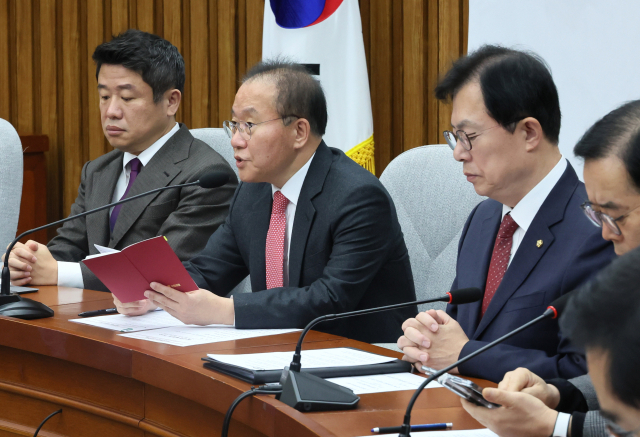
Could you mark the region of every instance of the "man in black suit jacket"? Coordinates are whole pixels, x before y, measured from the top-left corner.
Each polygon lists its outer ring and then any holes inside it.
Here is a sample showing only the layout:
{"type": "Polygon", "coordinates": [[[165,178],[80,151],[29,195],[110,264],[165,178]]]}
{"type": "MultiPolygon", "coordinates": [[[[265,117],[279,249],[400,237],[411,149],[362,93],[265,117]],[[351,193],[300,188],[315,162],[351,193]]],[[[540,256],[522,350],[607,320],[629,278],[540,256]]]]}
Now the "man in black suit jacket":
{"type": "MultiPolygon", "coordinates": [[[[185,265],[199,287],[207,288],[185,294],[156,283],[146,293],[149,300],[119,306],[120,312],[139,315],[157,304],[186,323],[206,324],[215,323],[235,324],[238,328],[301,328],[317,316],[416,300],[409,258],[392,200],[377,178],[351,160],[341,151],[327,147],[322,140],[327,118],[325,98],[320,85],[299,65],[275,61],[260,63],[249,72],[236,96],[232,111],[233,121],[225,123],[234,147],[241,183],[235,193],[227,220],[211,237],[204,250],[185,265]],[[277,269],[270,268],[269,236],[275,214],[272,209],[275,197],[283,195],[289,202],[286,207],[286,236],[281,267],[277,269]],[[232,299],[222,298],[249,273],[254,293],[236,294],[232,299]],[[270,286],[267,273],[283,276],[280,285],[270,286]]],[[[336,323],[320,325],[321,330],[369,342],[387,342],[397,339],[403,319],[416,312],[415,306],[403,310],[342,320],[336,323]]]]}
{"type": "Polygon", "coordinates": [[[88,255],[99,253],[94,244],[116,249],[163,234],[180,259],[188,260],[203,248],[207,238],[224,222],[237,180],[226,160],[202,141],[194,139],[187,127],[176,122],[175,115],[180,103],[185,79],[184,62],[176,47],[155,35],[135,30],[130,30],[95,48],[93,58],[96,63],[102,125],[106,137],[115,150],[85,164],[82,170],[78,195],[70,210],[72,216],[127,197],[170,185],[196,181],[203,175],[214,170],[228,173],[230,180],[225,186],[214,190],[207,190],[196,186],[167,190],[106,210],[67,222],[58,231],[58,235],[46,246],[33,241],[15,246],[10,261],[12,283],[19,285],[57,285],[108,291],[102,282],[80,262],[88,255]]]}

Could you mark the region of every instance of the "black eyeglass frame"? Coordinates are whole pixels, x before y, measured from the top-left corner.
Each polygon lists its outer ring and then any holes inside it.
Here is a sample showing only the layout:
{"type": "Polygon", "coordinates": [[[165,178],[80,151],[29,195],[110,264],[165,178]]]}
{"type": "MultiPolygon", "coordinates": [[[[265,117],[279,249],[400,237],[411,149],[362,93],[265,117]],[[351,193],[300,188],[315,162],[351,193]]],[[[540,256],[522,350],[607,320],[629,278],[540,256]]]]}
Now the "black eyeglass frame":
{"type": "MultiPolygon", "coordinates": [[[[478,131],[467,133],[462,130],[453,131],[447,130],[443,131],[443,135],[447,143],[452,150],[454,150],[458,141],[460,141],[461,145],[465,151],[471,151],[472,147],[471,140],[473,140],[479,136],[483,133],[489,130],[493,129],[497,127],[505,127],[499,123],[497,125],[478,131]],[[449,138],[450,135],[453,138],[449,138]]],[[[507,124],[507,126],[512,125],[528,117],[529,116],[524,116],[507,124]]]]}

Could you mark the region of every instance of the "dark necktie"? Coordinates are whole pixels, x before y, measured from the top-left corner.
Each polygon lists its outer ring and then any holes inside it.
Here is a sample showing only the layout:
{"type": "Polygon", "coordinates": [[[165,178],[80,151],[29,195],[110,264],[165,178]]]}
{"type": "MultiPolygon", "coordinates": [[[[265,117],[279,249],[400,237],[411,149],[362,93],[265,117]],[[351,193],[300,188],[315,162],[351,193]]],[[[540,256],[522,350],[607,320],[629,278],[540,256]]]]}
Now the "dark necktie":
{"type": "MultiPolygon", "coordinates": [[[[129,182],[123,195],[120,199],[121,200],[126,198],[134,182],[143,166],[141,162],[138,158],[135,158],[129,162],[130,170],[129,182]]],[[[115,206],[111,214],[109,223],[110,227],[110,231],[113,232],[113,230],[122,206],[122,204],[115,206]]]]}
{"type": "Polygon", "coordinates": [[[482,306],[481,314],[483,317],[487,309],[506,272],[509,262],[513,240],[513,235],[519,226],[508,213],[503,219],[498,232],[495,242],[491,260],[487,278],[482,306]]]}
{"type": "Polygon", "coordinates": [[[267,232],[265,259],[266,263],[266,281],[267,289],[279,287],[283,287],[284,253],[284,247],[286,227],[286,210],[289,200],[279,191],[275,191],[273,199],[272,211],[268,233],[267,232]]]}

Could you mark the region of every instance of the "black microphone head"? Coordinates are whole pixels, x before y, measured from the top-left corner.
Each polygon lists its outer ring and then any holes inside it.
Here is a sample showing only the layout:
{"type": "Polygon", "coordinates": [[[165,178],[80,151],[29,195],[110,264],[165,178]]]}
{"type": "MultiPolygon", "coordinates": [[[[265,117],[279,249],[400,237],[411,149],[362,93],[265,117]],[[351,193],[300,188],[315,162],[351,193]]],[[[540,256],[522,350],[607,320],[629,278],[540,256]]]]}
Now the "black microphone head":
{"type": "Polygon", "coordinates": [[[575,291],[570,292],[565,294],[555,300],[549,305],[548,309],[552,310],[554,314],[553,317],[555,319],[561,316],[565,309],[569,300],[575,291]]]}
{"type": "Polygon", "coordinates": [[[225,185],[229,180],[229,176],[227,173],[219,172],[211,172],[206,174],[199,179],[199,185],[203,188],[216,188],[225,185]]]}
{"type": "Polygon", "coordinates": [[[460,304],[472,303],[478,301],[483,298],[483,292],[478,288],[466,288],[464,289],[454,290],[446,294],[450,295],[450,299],[448,303],[457,305],[460,304]]]}

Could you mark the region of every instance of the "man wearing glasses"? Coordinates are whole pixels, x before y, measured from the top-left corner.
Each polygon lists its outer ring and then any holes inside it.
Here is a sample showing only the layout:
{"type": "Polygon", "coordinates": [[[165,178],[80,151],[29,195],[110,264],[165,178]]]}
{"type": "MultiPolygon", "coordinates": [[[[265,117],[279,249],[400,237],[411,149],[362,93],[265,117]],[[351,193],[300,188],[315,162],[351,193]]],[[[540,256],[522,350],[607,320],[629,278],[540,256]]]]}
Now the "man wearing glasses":
{"type": "MultiPolygon", "coordinates": [[[[377,178],[338,150],[329,148],[322,140],[327,121],[326,101],[321,86],[301,65],[276,60],[261,62],[249,71],[236,95],[232,111],[232,120],[223,124],[231,139],[241,182],[234,196],[226,222],[212,235],[203,251],[185,264],[200,290],[183,293],[153,282],[144,302],[119,305],[119,312],[134,315],[159,306],[186,323],[201,324],[223,323],[242,328],[301,328],[317,316],[416,300],[408,254],[392,200],[377,178]],[[249,274],[253,293],[236,294],[232,299],[223,297],[249,274]]],[[[318,326],[320,330],[368,342],[394,342],[401,333],[402,322],[418,310],[413,307],[379,315],[358,317],[318,326]]]]}
{"type": "MultiPolygon", "coordinates": [[[[452,131],[444,132],[455,159],[463,163],[463,172],[478,194],[489,197],[472,211],[463,229],[459,245],[456,274],[452,289],[474,287],[485,290],[482,302],[448,307],[447,312],[430,310],[406,321],[403,326],[404,335],[397,341],[407,360],[439,370],[540,315],[552,301],[575,288],[611,261],[614,254],[611,244],[603,240],[579,207],[588,197],[572,166],[561,155],[557,145],[561,118],[557,91],[550,72],[537,55],[495,46],[485,46],[457,61],[436,87],[436,96],[441,99],[453,98],[452,131]]],[[[525,366],[544,378],[570,378],[586,373],[584,356],[558,333],[557,322],[550,320],[538,324],[457,368],[459,374],[500,381],[506,372],[525,366]]]]}
{"type": "MultiPolygon", "coordinates": [[[[636,248],[640,247],[640,101],[636,100],[623,105],[605,116],[591,127],[575,147],[574,153],[585,160],[584,177],[589,200],[582,205],[587,216],[601,229],[603,238],[612,241],[617,255],[623,255],[631,251],[616,267],[622,280],[621,287],[630,289],[623,291],[611,285],[607,293],[620,293],[620,298],[607,297],[600,308],[612,310],[611,316],[602,313],[591,319],[595,322],[603,320],[602,330],[625,325],[619,318],[621,306],[632,308],[639,314],[640,308],[637,271],[640,253],[636,248]],[[635,281],[627,281],[630,275],[635,275],[635,281]]],[[[606,436],[605,422],[596,411],[599,407],[591,380],[586,376],[567,381],[558,379],[545,381],[527,369],[522,368],[506,374],[499,386],[500,390],[486,389],[483,393],[488,400],[501,404],[503,408],[488,410],[463,402],[464,408],[481,423],[502,436],[548,436],[555,426],[558,430],[552,435],[589,436],[606,436]],[[522,421],[526,414],[531,420],[522,421]]],[[[609,409],[609,418],[621,418],[614,412],[634,411],[638,419],[638,406],[622,406],[619,393],[612,397],[609,389],[598,382],[602,380],[602,361],[594,360],[595,354],[588,355],[590,375],[594,376],[600,403],[605,411],[607,404],[616,406],[609,409]]],[[[626,437],[638,435],[638,430],[627,432],[640,426],[639,421],[617,420],[621,427],[609,423],[610,433],[615,436],[626,437]]],[[[640,352],[628,353],[621,348],[611,349],[616,359],[623,357],[637,357],[640,352]]],[[[562,327],[572,324],[575,336],[577,322],[569,323],[570,314],[562,327]]],[[[609,333],[608,341],[618,341],[619,336],[609,333]]],[[[625,348],[633,347],[632,342],[622,343],[625,348]]],[[[638,320],[630,326],[637,332],[638,320]]],[[[628,379],[637,381],[639,377],[635,374],[628,379]]],[[[628,363],[636,371],[639,365],[628,363]]]]}

